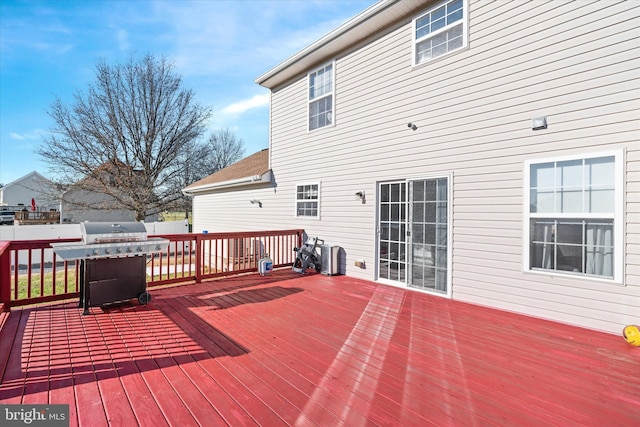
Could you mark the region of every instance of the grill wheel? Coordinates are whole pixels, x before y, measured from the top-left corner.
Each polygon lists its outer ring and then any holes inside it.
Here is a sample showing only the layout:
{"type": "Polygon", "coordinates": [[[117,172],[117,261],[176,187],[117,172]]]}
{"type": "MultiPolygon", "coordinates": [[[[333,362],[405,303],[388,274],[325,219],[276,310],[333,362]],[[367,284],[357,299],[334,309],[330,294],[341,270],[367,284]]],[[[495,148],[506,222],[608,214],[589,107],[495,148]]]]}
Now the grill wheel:
{"type": "Polygon", "coordinates": [[[145,305],[149,303],[152,299],[151,294],[147,292],[142,292],[138,297],[138,301],[141,305],[145,305]]]}

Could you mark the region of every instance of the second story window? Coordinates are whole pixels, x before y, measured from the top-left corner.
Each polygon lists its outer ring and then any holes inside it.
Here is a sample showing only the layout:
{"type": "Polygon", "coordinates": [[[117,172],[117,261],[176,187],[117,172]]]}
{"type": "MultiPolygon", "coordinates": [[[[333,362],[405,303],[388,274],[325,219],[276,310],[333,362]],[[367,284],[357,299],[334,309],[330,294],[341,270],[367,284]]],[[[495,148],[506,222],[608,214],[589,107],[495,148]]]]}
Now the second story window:
{"type": "Polygon", "coordinates": [[[414,65],[421,64],[466,46],[466,0],[448,0],[440,4],[414,19],[414,65]]]}
{"type": "Polygon", "coordinates": [[[316,69],[308,75],[308,107],[309,131],[313,130],[333,124],[333,105],[334,83],[334,64],[332,63],[316,69]]]}

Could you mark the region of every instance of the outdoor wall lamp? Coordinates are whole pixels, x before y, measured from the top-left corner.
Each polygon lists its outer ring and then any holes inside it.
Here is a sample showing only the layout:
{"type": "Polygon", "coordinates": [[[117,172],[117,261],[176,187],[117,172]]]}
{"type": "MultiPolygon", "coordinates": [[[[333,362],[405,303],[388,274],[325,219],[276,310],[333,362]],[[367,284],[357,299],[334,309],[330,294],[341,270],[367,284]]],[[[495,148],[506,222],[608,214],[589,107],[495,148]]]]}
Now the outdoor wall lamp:
{"type": "Polygon", "coordinates": [[[415,131],[416,129],[417,131],[417,127],[416,124],[409,122],[407,125],[407,127],[415,131]]]}
{"type": "Polygon", "coordinates": [[[262,203],[260,200],[256,199],[253,199],[249,201],[251,202],[249,203],[254,204],[259,204],[257,205],[261,208],[262,207],[262,203]]]}
{"type": "Polygon", "coordinates": [[[365,192],[364,190],[360,190],[355,193],[356,200],[360,200],[363,203],[365,203],[365,192]]]}
{"type": "Polygon", "coordinates": [[[532,130],[538,130],[547,129],[547,121],[546,116],[541,116],[543,117],[537,117],[532,119],[532,130]]]}

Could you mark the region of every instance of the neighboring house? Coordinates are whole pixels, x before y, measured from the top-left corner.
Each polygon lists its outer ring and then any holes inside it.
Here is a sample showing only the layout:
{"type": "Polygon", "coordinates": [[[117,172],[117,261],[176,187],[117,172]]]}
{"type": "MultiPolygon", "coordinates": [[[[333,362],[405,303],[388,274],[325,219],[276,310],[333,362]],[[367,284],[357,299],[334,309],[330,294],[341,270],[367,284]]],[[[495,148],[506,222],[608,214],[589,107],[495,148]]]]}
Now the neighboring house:
{"type": "MultiPolygon", "coordinates": [[[[116,171],[122,174],[122,170],[116,170],[112,164],[105,164],[98,169],[93,177],[87,176],[77,183],[69,187],[64,193],[62,197],[63,210],[62,221],[66,223],[77,223],[86,221],[95,222],[129,222],[136,221],[135,211],[118,207],[118,203],[114,196],[107,192],[112,191],[119,192],[116,171]]],[[[145,222],[153,222],[158,220],[158,213],[145,218],[145,222]]]]}
{"type": "MultiPolygon", "coordinates": [[[[628,324],[640,324],[640,9],[634,1],[407,1],[382,0],[255,80],[271,91],[270,138],[269,160],[258,169],[231,174],[223,180],[201,181],[185,189],[194,196],[194,232],[301,228],[343,248],[342,273],[459,300],[615,333],[628,324]],[[262,183],[268,170],[271,183],[262,183]]],[[[209,177],[224,176],[233,166],[209,177]]]]}
{"type": "MultiPolygon", "coordinates": [[[[127,187],[138,188],[143,191],[135,170],[120,162],[106,162],[90,175],[85,177],[67,189],[62,196],[63,214],[63,222],[77,223],[86,221],[97,222],[129,222],[136,221],[136,214],[134,210],[122,209],[116,197],[122,184],[127,187]],[[134,180],[133,184],[130,180],[134,180]]],[[[153,222],[158,220],[158,213],[145,218],[145,222],[153,222]]]]}
{"type": "Polygon", "coordinates": [[[39,173],[34,171],[0,188],[0,210],[8,214],[12,217],[14,212],[20,210],[27,210],[31,212],[41,212],[58,211],[60,207],[60,193],[55,184],[39,173]]]}
{"type": "Polygon", "coordinates": [[[105,208],[113,202],[110,197],[99,193],[83,190],[72,189],[65,192],[63,199],[62,222],[67,223],[78,223],[87,221],[94,222],[130,222],[135,221],[135,213],[129,210],[105,208]]]}
{"type": "MultiPolygon", "coordinates": [[[[70,189],[65,192],[63,196],[62,222],[67,223],[78,223],[87,221],[94,222],[131,222],[135,221],[135,212],[131,210],[113,208],[114,205],[113,200],[110,196],[95,192],[77,189],[70,189]]],[[[158,214],[150,215],[145,218],[145,222],[153,222],[158,220],[158,214]]]]}

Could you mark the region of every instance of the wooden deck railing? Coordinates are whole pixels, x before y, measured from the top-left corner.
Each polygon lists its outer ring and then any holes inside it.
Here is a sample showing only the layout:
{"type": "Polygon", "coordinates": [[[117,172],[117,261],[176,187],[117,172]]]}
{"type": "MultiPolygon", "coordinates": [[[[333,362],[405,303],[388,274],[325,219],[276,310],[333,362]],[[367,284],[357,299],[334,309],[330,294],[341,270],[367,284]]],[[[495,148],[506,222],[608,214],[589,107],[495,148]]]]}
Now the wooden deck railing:
{"type": "MultiPolygon", "coordinates": [[[[197,283],[206,279],[257,271],[259,261],[265,254],[269,254],[275,267],[291,266],[295,258],[293,248],[302,244],[303,229],[269,231],[199,234],[181,234],[149,236],[166,238],[171,241],[167,250],[147,257],[147,287],[176,283],[197,283]]],[[[49,240],[14,241],[0,242],[0,309],[7,310],[11,307],[79,297],[79,287],[80,261],[62,261],[52,250],[50,243],[78,241],[80,239],[53,239],[49,240]]]]}
{"type": "Polygon", "coordinates": [[[55,224],[60,223],[60,211],[36,211],[34,212],[30,211],[24,210],[22,211],[15,211],[15,218],[14,222],[18,224],[25,225],[50,224],[55,224]]]}

